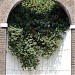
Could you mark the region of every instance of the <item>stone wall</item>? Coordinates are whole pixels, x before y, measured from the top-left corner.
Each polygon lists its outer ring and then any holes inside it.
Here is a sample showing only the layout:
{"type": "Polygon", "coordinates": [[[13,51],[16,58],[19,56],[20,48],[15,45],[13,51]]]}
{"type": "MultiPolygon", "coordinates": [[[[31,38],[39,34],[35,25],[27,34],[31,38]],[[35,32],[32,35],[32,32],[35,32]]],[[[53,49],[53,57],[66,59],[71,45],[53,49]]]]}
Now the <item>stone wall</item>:
{"type": "MultiPolygon", "coordinates": [[[[1,23],[6,22],[7,22],[7,18],[8,18],[10,12],[13,8],[14,7],[23,0],[0,0],[0,21],[1,23]]],[[[75,20],[74,17],[75,19],[74,12],[75,14],[74,9],[75,11],[74,5],[75,7],[74,2],[75,0],[54,0],[57,2],[62,6],[68,15],[69,17],[70,20],[71,18],[71,24],[74,24],[75,22],[75,20]]]]}
{"type": "MultiPolygon", "coordinates": [[[[14,7],[19,3],[22,1],[20,0],[0,0],[0,23],[6,23],[8,18],[9,14],[14,7]]],[[[6,51],[6,28],[5,27],[7,26],[3,26],[3,28],[1,25],[0,30],[0,75],[5,74],[5,69],[6,69],[5,65],[6,59],[5,61],[6,55],[5,57],[6,51]]],[[[57,2],[63,7],[67,14],[71,22],[71,25],[75,25],[75,0],[54,0],[57,2]]],[[[75,50],[74,52],[75,46],[75,26],[72,26],[72,30],[71,34],[72,32],[71,37],[72,37],[71,40],[71,45],[72,49],[71,47],[72,53],[71,52],[72,55],[72,59],[71,57],[72,61],[72,75],[74,75],[75,73],[74,74],[75,66],[75,50]]]]}

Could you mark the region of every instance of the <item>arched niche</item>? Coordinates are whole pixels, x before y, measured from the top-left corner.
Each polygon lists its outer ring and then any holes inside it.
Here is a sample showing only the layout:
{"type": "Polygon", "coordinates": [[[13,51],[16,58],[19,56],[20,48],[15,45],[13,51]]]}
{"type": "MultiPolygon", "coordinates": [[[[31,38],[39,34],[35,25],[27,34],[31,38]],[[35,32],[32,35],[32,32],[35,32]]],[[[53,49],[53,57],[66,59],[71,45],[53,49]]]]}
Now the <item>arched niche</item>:
{"type": "MultiPolygon", "coordinates": [[[[63,7],[65,6],[59,2],[56,1],[57,4],[62,8],[63,8],[64,12],[65,12],[69,20],[70,25],[71,23],[69,11],[65,8],[67,7],[63,7]]],[[[21,3],[22,2],[15,4],[11,10],[10,11],[8,17],[9,19],[9,16],[12,16],[10,15],[11,13],[17,5],[21,3]]]]}
{"type": "Polygon", "coordinates": [[[70,13],[66,6],[62,5],[64,4],[60,2],[62,1],[59,1],[55,0],[56,3],[63,9],[67,16],[69,20],[70,26],[72,24],[71,17],[70,13]]]}
{"type": "MultiPolygon", "coordinates": [[[[70,26],[72,23],[72,18],[69,10],[66,6],[66,4],[64,7],[64,3],[63,5],[62,1],[55,0],[56,3],[63,9],[67,16],[69,20],[70,26]]],[[[15,4],[14,3],[12,7],[9,7],[9,10],[7,14],[6,13],[7,16],[5,20],[5,22],[7,22],[10,14],[14,9],[14,8],[22,2],[22,0],[18,0],[15,4]]]]}

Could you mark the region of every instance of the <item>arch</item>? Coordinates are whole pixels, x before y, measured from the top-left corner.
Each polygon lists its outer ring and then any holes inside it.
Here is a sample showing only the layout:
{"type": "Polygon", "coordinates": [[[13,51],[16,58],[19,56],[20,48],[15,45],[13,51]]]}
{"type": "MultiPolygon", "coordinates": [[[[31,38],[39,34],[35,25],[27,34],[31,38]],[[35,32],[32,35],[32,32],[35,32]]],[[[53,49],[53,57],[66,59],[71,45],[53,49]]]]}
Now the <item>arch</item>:
{"type": "MultiPolygon", "coordinates": [[[[67,17],[68,17],[70,25],[72,24],[72,21],[70,13],[66,6],[66,5],[63,4],[62,1],[54,0],[59,6],[63,8],[66,13],[67,17]]],[[[7,22],[10,14],[14,8],[22,2],[22,0],[18,0],[20,1],[17,1],[9,11],[9,12],[7,16],[7,21],[5,22],[7,22]]]]}
{"type": "Polygon", "coordinates": [[[69,20],[70,26],[72,24],[70,12],[69,11],[65,5],[59,1],[55,0],[55,1],[59,6],[63,8],[66,13],[67,16],[69,20]]]}
{"type": "Polygon", "coordinates": [[[9,17],[9,16],[11,12],[12,12],[14,8],[22,2],[22,0],[18,0],[20,1],[16,2],[10,10],[7,17],[7,22],[9,17]]]}
{"type": "MultiPolygon", "coordinates": [[[[11,11],[10,12],[13,10],[16,5],[11,9],[11,11]]],[[[9,14],[10,14],[10,13],[9,13],[9,14]]]]}

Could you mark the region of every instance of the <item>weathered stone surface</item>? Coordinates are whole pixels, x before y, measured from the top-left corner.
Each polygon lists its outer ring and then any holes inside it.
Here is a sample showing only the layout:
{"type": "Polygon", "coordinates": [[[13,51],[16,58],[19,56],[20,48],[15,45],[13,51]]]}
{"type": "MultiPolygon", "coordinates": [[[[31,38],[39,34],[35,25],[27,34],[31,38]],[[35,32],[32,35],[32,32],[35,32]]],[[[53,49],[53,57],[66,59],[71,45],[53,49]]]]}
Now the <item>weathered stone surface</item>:
{"type": "MultiPolygon", "coordinates": [[[[1,4],[0,9],[0,23],[7,22],[8,16],[13,7],[19,3],[20,2],[22,1],[20,0],[3,0],[5,1],[1,4]]],[[[1,1],[2,0],[0,0],[0,1],[1,1]]]]}
{"type": "Polygon", "coordinates": [[[3,4],[4,0],[1,0],[0,2],[0,6],[3,4]]]}
{"type": "MultiPolygon", "coordinates": [[[[0,23],[4,23],[7,22],[8,17],[10,12],[16,5],[22,1],[23,0],[0,0],[0,23]]],[[[0,75],[5,75],[5,68],[6,70],[5,65],[5,58],[6,44],[6,29],[4,28],[0,28],[0,75]]],[[[57,2],[63,7],[67,14],[71,23],[71,24],[75,25],[75,0],[54,0],[57,2]]],[[[72,52],[72,75],[75,75],[75,30],[72,30],[71,46],[72,52]]]]}

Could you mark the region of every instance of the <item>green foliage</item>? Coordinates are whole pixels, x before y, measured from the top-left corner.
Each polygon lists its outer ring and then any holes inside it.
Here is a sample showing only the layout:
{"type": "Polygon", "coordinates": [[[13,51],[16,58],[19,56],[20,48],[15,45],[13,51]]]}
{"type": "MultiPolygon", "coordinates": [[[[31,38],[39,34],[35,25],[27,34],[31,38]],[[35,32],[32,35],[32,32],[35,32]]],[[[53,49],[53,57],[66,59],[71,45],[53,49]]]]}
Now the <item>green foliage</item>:
{"type": "Polygon", "coordinates": [[[48,11],[49,9],[49,11],[52,10],[53,6],[53,5],[56,3],[51,0],[26,0],[28,1],[24,0],[24,2],[22,4],[23,6],[31,9],[32,10],[36,11],[38,13],[44,13],[48,11]]]}
{"type": "Polygon", "coordinates": [[[39,61],[39,56],[46,57],[50,57],[53,53],[58,48],[59,44],[62,39],[63,38],[59,35],[60,31],[62,34],[67,28],[68,30],[69,25],[69,21],[67,16],[63,9],[57,4],[51,0],[24,0],[21,4],[16,7],[10,15],[9,19],[8,20],[9,25],[8,29],[9,35],[9,49],[11,50],[12,54],[16,55],[19,60],[20,58],[20,62],[23,64],[22,67],[26,68],[30,69],[29,70],[33,68],[36,69],[37,65],[38,67],[39,61]]]}

